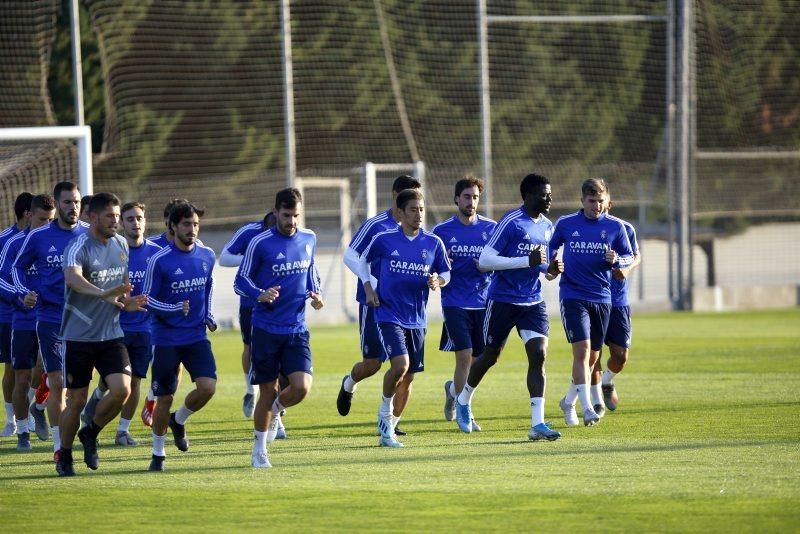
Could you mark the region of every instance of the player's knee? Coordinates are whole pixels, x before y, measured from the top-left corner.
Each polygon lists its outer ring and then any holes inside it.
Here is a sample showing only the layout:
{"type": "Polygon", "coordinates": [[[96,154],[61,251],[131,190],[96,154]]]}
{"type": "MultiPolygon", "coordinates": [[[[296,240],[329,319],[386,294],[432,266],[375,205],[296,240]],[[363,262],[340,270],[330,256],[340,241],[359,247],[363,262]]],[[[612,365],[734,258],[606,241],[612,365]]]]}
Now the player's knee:
{"type": "Polygon", "coordinates": [[[63,381],[60,373],[50,373],[47,377],[47,383],[48,387],[52,390],[58,390],[63,389],[63,381]]]}
{"type": "Polygon", "coordinates": [[[628,357],[629,352],[627,348],[622,347],[613,345],[610,352],[611,359],[618,365],[624,365],[627,363],[628,357]]]}
{"type": "Polygon", "coordinates": [[[377,358],[372,359],[364,359],[362,365],[362,373],[365,378],[373,375],[378,372],[381,366],[381,361],[377,358]]]}
{"type": "Polygon", "coordinates": [[[32,375],[30,371],[22,371],[24,372],[17,371],[15,374],[15,383],[17,387],[30,388],[32,384],[32,375]]]}
{"type": "Polygon", "coordinates": [[[121,404],[125,402],[131,393],[131,389],[129,385],[111,388],[107,394],[112,398],[115,403],[121,404]]]}
{"type": "Polygon", "coordinates": [[[197,381],[197,392],[205,398],[210,399],[215,394],[216,388],[216,381],[197,381]]]}

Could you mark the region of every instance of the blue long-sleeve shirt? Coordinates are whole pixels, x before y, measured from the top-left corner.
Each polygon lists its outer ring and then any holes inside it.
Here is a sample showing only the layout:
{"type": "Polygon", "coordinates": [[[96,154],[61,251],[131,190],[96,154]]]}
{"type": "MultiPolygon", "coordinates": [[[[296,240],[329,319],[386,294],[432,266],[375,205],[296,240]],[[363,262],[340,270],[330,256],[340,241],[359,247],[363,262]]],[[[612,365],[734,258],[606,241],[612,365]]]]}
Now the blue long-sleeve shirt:
{"type": "MultiPolygon", "coordinates": [[[[244,256],[250,242],[259,234],[268,229],[264,225],[263,221],[254,221],[239,228],[228,242],[222,249],[233,255],[244,256]]],[[[240,306],[245,307],[253,307],[256,301],[244,295],[240,295],[240,306]]]]}
{"type": "MultiPolygon", "coordinates": [[[[549,257],[546,253],[546,248],[553,230],[552,222],[541,213],[537,219],[532,218],[523,207],[508,212],[499,220],[495,229],[485,246],[495,250],[502,257],[515,258],[528,257],[536,246],[542,246],[545,257],[549,257]]],[[[500,302],[526,305],[542,301],[540,274],[546,271],[547,265],[533,267],[525,267],[495,271],[488,292],[488,298],[500,302]]]]}
{"type": "MultiPolygon", "coordinates": [[[[349,246],[359,257],[363,254],[375,235],[384,231],[398,228],[399,226],[392,213],[392,208],[374,216],[366,220],[361,226],[351,240],[349,246]]],[[[356,301],[363,305],[366,305],[366,297],[362,281],[357,278],[356,301]]],[[[373,272],[379,271],[379,265],[375,264],[371,265],[373,272]]]]}
{"type": "Polygon", "coordinates": [[[621,220],[604,213],[597,219],[588,219],[581,208],[578,212],[558,218],[548,249],[554,254],[563,245],[564,271],[561,276],[560,285],[560,300],[571,299],[602,303],[611,303],[611,293],[612,265],[605,261],[605,252],[610,249],[615,251],[618,256],[616,266],[628,267],[633,262],[633,252],[621,220]]]}
{"type": "MultiPolygon", "coordinates": [[[[0,323],[11,323],[13,311],[16,306],[14,299],[8,299],[0,288],[0,323]]],[[[15,223],[7,228],[0,232],[0,251],[4,248],[5,244],[11,239],[20,233],[20,232],[15,223]]]]}
{"type": "Polygon", "coordinates": [[[212,249],[196,243],[191,251],[183,251],[173,245],[163,248],[151,257],[145,275],[142,293],[148,295],[148,308],[153,315],[152,330],[152,344],[157,345],[170,346],[185,345],[206,339],[206,320],[214,320],[210,309],[213,287],[213,270],[216,258],[212,249]],[[189,300],[189,314],[185,317],[182,311],[184,300],[189,300]]]}
{"type": "Polygon", "coordinates": [[[456,215],[434,227],[432,232],[440,238],[444,244],[452,266],[450,282],[442,289],[441,299],[443,307],[455,307],[469,309],[478,309],[486,307],[488,289],[491,278],[491,273],[479,271],[476,264],[484,246],[497,224],[494,220],[478,215],[473,223],[469,225],[463,224],[456,215]]]}
{"type": "Polygon", "coordinates": [[[306,302],[310,292],[320,293],[320,283],[314,260],[316,245],[316,237],[313,231],[299,228],[292,236],[286,236],[275,229],[269,229],[257,235],[249,244],[236,276],[234,286],[237,293],[251,299],[254,303],[252,318],[252,326],[272,333],[283,334],[303,332],[307,330],[305,314],[306,302]],[[271,303],[258,303],[257,298],[263,291],[276,286],[280,286],[278,299],[271,303]]]}
{"type": "MultiPolygon", "coordinates": [[[[150,260],[161,248],[149,239],[145,239],[142,245],[135,247],[129,247],[128,264],[129,281],[133,287],[131,295],[138,295],[143,293],[143,286],[148,264],[150,260]]],[[[151,329],[151,322],[152,314],[148,312],[126,312],[120,314],[120,325],[124,332],[149,332],[151,329]]]]}
{"type": "MultiPolygon", "coordinates": [[[[627,306],[629,303],[629,299],[628,295],[629,285],[627,278],[621,281],[617,280],[612,277],[611,283],[612,305],[616,307],[619,306],[627,306]]],[[[639,248],[634,227],[626,221],[619,219],[624,226],[634,255],[638,253],[639,248]]]]}
{"type": "Polygon", "coordinates": [[[65,282],[62,263],[65,248],[72,239],[86,232],[89,226],[82,222],[68,230],[62,229],[56,219],[50,223],[29,232],[12,266],[12,276],[18,293],[25,294],[34,290],[38,295],[36,317],[37,321],[44,322],[61,323],[65,296],[65,282]],[[31,277],[28,271],[32,265],[36,267],[36,275],[31,277]]]}
{"type": "MultiPolygon", "coordinates": [[[[26,308],[23,303],[24,293],[18,292],[12,278],[12,266],[30,230],[28,227],[7,241],[0,253],[0,293],[6,302],[13,307],[11,324],[14,330],[35,330],[36,316],[36,307],[26,308]]],[[[24,280],[27,284],[27,278],[36,278],[36,268],[33,264],[24,275],[24,280]]]]}
{"type": "Polygon", "coordinates": [[[412,329],[425,328],[427,324],[426,306],[429,294],[428,279],[429,275],[435,273],[440,275],[451,270],[442,240],[434,234],[422,229],[411,239],[405,235],[400,226],[378,234],[374,237],[362,256],[362,260],[372,265],[372,274],[379,280],[377,290],[380,304],[375,310],[376,321],[390,323],[412,329]]]}

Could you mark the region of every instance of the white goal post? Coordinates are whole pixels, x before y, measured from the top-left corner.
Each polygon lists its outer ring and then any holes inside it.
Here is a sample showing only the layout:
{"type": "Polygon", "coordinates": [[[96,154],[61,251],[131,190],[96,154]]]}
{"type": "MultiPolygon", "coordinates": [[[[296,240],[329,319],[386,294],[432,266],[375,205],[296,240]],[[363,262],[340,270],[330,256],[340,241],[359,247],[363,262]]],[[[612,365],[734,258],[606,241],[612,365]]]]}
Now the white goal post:
{"type": "Polygon", "coordinates": [[[424,161],[417,161],[413,163],[386,163],[382,164],[370,162],[365,162],[362,166],[362,171],[365,187],[366,219],[374,217],[378,212],[377,172],[402,172],[409,173],[423,184],[423,193],[427,194],[425,182],[426,169],[424,161]]]}
{"type": "Polygon", "coordinates": [[[0,142],[49,141],[68,139],[73,139],[77,141],[79,188],[82,195],[93,194],[93,182],[91,140],[91,130],[89,126],[48,126],[46,127],[34,127],[0,128],[0,142]]]}

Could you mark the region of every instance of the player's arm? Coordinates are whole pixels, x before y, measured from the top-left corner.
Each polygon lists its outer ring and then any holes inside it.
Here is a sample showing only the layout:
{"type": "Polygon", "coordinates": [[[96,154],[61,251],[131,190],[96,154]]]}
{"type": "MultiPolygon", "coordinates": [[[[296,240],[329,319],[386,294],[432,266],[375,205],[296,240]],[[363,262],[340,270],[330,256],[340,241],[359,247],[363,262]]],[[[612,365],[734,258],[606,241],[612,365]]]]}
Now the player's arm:
{"type": "Polygon", "coordinates": [[[614,278],[620,281],[625,280],[636,267],[640,265],[642,259],[634,228],[626,225],[626,229],[630,244],[633,251],[633,261],[629,267],[625,268],[616,268],[612,269],[612,274],[614,278]]]}
{"type": "Polygon", "coordinates": [[[316,310],[321,309],[324,305],[324,301],[321,294],[321,280],[312,255],[312,262],[307,274],[307,296],[311,301],[311,306],[316,310]]]}
{"type": "Polygon", "coordinates": [[[626,268],[630,268],[634,261],[634,252],[627,234],[625,230],[624,225],[620,224],[620,231],[615,238],[611,246],[606,250],[605,260],[615,268],[621,269],[626,268]]]}
{"type": "Polygon", "coordinates": [[[213,291],[215,285],[215,281],[212,275],[210,274],[205,287],[205,302],[206,314],[205,323],[208,329],[212,332],[216,331],[218,325],[217,324],[212,311],[213,291]]]}
{"type": "Polygon", "coordinates": [[[13,282],[18,294],[29,295],[33,292],[24,285],[25,274],[35,260],[35,251],[30,241],[31,234],[29,233],[26,237],[12,265],[11,272],[13,282]]]}
{"type": "Polygon", "coordinates": [[[446,286],[449,282],[451,278],[451,271],[452,267],[443,242],[441,238],[437,241],[436,252],[432,267],[435,271],[428,276],[428,287],[434,291],[439,288],[446,286]]]}
{"type": "Polygon", "coordinates": [[[552,233],[551,237],[547,245],[547,249],[550,253],[549,263],[545,273],[545,278],[548,280],[553,280],[564,272],[564,264],[563,259],[558,259],[558,250],[564,243],[564,238],[561,231],[563,227],[559,220],[554,227],[552,233]]]}
{"type": "Polygon", "coordinates": [[[478,268],[485,272],[492,271],[518,269],[530,267],[530,256],[511,257],[501,256],[497,250],[487,245],[483,247],[481,254],[478,261],[478,268]]]}
{"type": "Polygon", "coordinates": [[[370,263],[377,255],[377,247],[375,247],[375,239],[374,239],[360,257],[358,267],[356,273],[364,286],[366,301],[369,306],[380,306],[380,300],[377,293],[373,287],[372,282],[372,278],[370,272],[370,263]]]}
{"type": "Polygon", "coordinates": [[[174,316],[179,314],[188,315],[189,308],[187,299],[179,304],[169,304],[154,297],[160,294],[162,283],[162,278],[160,260],[161,256],[153,256],[147,267],[141,293],[147,297],[147,309],[156,315],[164,317],[174,316]]]}
{"type": "Polygon", "coordinates": [[[359,272],[360,266],[360,255],[354,248],[348,247],[345,251],[343,258],[343,261],[346,267],[354,274],[360,278],[359,272]]]}

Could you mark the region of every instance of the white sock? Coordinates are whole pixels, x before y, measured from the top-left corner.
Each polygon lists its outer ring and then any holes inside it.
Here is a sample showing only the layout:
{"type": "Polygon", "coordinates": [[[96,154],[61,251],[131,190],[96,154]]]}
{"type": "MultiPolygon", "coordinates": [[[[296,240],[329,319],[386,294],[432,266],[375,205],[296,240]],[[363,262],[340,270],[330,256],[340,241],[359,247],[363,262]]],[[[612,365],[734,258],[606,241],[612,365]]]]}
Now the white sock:
{"type": "Polygon", "coordinates": [[[94,391],[93,393],[93,397],[97,400],[102,400],[104,393],[98,386],[94,391]]]}
{"type": "Polygon", "coordinates": [[[607,369],[603,371],[603,372],[601,381],[602,385],[607,385],[612,383],[614,378],[617,374],[607,369]]]}
{"type": "Polygon", "coordinates": [[[188,419],[194,412],[186,407],[185,404],[175,412],[175,420],[179,425],[184,425],[188,419]]]}
{"type": "Polygon", "coordinates": [[[603,404],[602,395],[602,389],[600,384],[593,384],[590,389],[592,405],[603,404]]]}
{"type": "Polygon", "coordinates": [[[383,417],[392,415],[393,409],[393,396],[387,397],[382,395],[382,403],[379,412],[379,416],[383,417]]]}
{"type": "Polygon", "coordinates": [[[357,385],[357,382],[355,382],[350,374],[348,374],[344,381],[343,386],[345,391],[349,393],[354,393],[356,389],[357,385]]]}
{"type": "Polygon", "coordinates": [[[41,403],[36,403],[35,405],[36,409],[41,411],[45,410],[46,406],[46,403],[40,404],[41,403]]]}
{"type": "Polygon", "coordinates": [[[456,392],[454,382],[451,382],[449,386],[449,391],[448,391],[451,397],[455,398],[458,396],[458,392],[456,392]]]}
{"type": "Polygon", "coordinates": [[[272,406],[272,410],[274,415],[279,415],[281,411],[282,411],[286,408],[280,403],[280,396],[278,395],[275,400],[272,406]]]}
{"type": "Polygon", "coordinates": [[[155,399],[154,393],[152,387],[148,389],[148,392],[146,398],[147,401],[154,401],[155,399]]]}
{"type": "Polygon", "coordinates": [[[120,418],[119,423],[117,430],[117,432],[128,432],[130,427],[131,421],[130,419],[120,418]]]}
{"type": "Polygon", "coordinates": [[[531,425],[532,427],[542,423],[544,423],[544,406],[545,402],[543,397],[530,397],[531,415],[531,425]]]}
{"type": "MultiPolygon", "coordinates": [[[[33,388],[29,388],[28,390],[27,397],[28,405],[32,404],[35,398],[35,389],[33,388]]],[[[39,404],[36,404],[37,408],[39,408],[39,404]]]]}
{"type": "Polygon", "coordinates": [[[571,383],[565,396],[565,401],[567,405],[574,406],[578,396],[578,391],[574,383],[571,383]]]}
{"type": "Polygon", "coordinates": [[[22,420],[18,420],[16,423],[17,427],[17,434],[22,434],[26,432],[29,432],[28,419],[29,418],[23,418],[22,420]]]}
{"type": "Polygon", "coordinates": [[[464,405],[470,405],[471,403],[472,397],[477,386],[474,388],[469,385],[470,384],[466,384],[462,390],[459,394],[457,400],[459,404],[464,405]]]}
{"type": "Polygon", "coordinates": [[[7,422],[13,422],[14,420],[14,416],[13,403],[7,402],[5,402],[5,404],[6,418],[7,422]]]}
{"type": "Polygon", "coordinates": [[[581,403],[581,406],[584,411],[591,409],[593,409],[590,398],[590,387],[586,384],[576,384],[575,387],[577,391],[578,397],[581,403]]]}
{"type": "Polygon", "coordinates": [[[165,452],[166,432],[163,436],[159,436],[154,433],[152,435],[152,455],[164,457],[166,456],[165,452]]]}
{"type": "Polygon", "coordinates": [[[256,430],[254,431],[255,437],[255,453],[266,451],[267,437],[267,431],[261,432],[256,430]]]}
{"type": "Polygon", "coordinates": [[[61,449],[60,428],[57,426],[51,426],[51,433],[53,440],[53,451],[57,451],[61,449]]]}
{"type": "Polygon", "coordinates": [[[244,373],[246,388],[246,393],[248,394],[255,395],[255,387],[254,385],[250,383],[250,377],[249,373],[244,373]]]}

